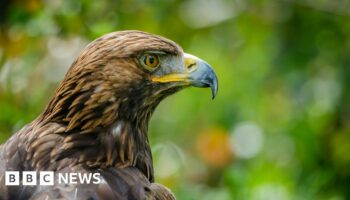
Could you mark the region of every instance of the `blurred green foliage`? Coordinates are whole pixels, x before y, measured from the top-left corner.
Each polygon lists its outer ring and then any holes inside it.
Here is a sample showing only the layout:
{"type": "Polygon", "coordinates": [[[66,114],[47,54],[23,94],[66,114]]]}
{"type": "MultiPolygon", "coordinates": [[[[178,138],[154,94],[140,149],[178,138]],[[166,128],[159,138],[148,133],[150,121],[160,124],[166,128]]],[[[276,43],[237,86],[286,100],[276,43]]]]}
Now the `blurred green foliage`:
{"type": "Polygon", "coordinates": [[[43,109],[70,64],[88,42],[105,33],[118,30],[137,29],[162,35],[179,43],[185,50],[206,60],[214,67],[219,78],[220,86],[217,99],[210,101],[210,90],[188,89],[165,100],[157,110],[151,122],[150,138],[153,149],[157,181],[169,186],[181,200],[200,199],[234,199],[273,200],[303,199],[340,200],[350,199],[350,4],[348,0],[333,1],[329,0],[282,0],[278,1],[256,0],[189,0],[115,0],[90,1],[86,0],[7,0],[0,3],[0,140],[4,142],[10,135],[35,118],[43,109]]]}

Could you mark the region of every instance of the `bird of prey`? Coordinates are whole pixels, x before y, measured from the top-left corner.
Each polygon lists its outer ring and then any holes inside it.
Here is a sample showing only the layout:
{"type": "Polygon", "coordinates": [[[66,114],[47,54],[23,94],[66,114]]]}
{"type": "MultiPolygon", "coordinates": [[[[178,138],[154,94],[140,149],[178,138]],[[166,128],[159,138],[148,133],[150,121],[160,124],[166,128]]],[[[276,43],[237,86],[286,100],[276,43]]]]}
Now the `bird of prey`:
{"type": "Polygon", "coordinates": [[[28,124],[0,146],[0,199],[120,199],[136,200],[151,199],[159,200],[164,199],[175,199],[170,190],[163,186],[154,182],[154,176],[151,151],[148,138],[148,125],[150,117],[162,99],[188,86],[203,87],[211,87],[213,99],[218,91],[218,83],[216,75],[208,63],[192,55],[183,52],[182,48],[174,42],[163,37],[139,31],[120,31],[107,34],[97,39],[88,45],[73,63],[43,112],[34,120],[28,124]],[[4,171],[54,171],[55,175],[59,172],[94,173],[98,172],[103,180],[98,184],[63,184],[27,186],[22,184],[18,186],[5,186],[4,171]]]}

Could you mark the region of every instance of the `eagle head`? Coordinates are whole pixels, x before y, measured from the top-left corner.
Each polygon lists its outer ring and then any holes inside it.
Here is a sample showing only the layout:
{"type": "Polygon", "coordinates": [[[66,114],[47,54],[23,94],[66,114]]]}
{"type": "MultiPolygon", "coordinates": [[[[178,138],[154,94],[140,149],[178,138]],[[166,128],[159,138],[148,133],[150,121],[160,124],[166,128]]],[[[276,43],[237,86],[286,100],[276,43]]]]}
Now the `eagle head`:
{"type": "Polygon", "coordinates": [[[105,127],[120,119],[141,123],[146,123],[157,105],[164,98],[183,88],[190,86],[201,87],[210,87],[212,91],[212,98],[214,98],[218,90],[218,83],[216,75],[208,63],[192,55],[183,52],[182,48],[174,42],[159,36],[139,31],[120,31],[107,34],[97,39],[87,46],[80,56],[74,62],[56,92],[55,96],[46,109],[48,119],[69,124],[67,131],[75,129],[83,130],[90,130],[99,127],[105,127]]]}

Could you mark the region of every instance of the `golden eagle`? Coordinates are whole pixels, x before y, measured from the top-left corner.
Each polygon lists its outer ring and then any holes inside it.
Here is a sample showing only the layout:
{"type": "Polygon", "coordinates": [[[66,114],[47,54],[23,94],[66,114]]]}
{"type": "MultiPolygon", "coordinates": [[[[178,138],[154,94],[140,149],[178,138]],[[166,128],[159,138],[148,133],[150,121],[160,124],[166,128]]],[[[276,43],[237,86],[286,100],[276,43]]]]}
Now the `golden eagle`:
{"type": "Polygon", "coordinates": [[[180,46],[172,41],[159,36],[139,31],[120,31],[107,34],[90,43],[71,66],[55,93],[43,112],[33,121],[16,133],[5,143],[0,148],[0,199],[131,199],[175,199],[170,190],[159,184],[154,183],[152,156],[148,138],[148,123],[153,112],[162,99],[188,86],[203,87],[211,87],[213,99],[218,91],[218,81],[213,69],[204,61],[194,56],[184,53],[180,46]],[[4,171],[43,171],[89,173],[99,172],[103,181],[98,184],[55,184],[51,186],[5,186],[4,171]]]}

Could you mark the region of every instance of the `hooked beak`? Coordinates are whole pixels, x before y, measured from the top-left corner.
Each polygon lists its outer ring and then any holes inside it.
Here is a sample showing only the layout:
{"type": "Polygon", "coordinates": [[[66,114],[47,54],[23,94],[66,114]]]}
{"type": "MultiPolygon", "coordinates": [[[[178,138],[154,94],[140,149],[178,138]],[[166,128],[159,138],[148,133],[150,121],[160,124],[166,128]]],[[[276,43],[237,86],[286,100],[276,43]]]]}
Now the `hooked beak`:
{"type": "Polygon", "coordinates": [[[190,54],[184,53],[184,71],[179,73],[174,73],[162,76],[163,77],[154,77],[151,79],[155,82],[164,82],[162,83],[171,82],[180,82],[191,86],[205,88],[210,86],[212,94],[212,99],[214,99],[218,91],[218,80],[216,75],[214,71],[210,65],[205,61],[190,54]]]}
{"type": "Polygon", "coordinates": [[[218,80],[216,75],[214,71],[210,65],[206,62],[194,56],[189,54],[185,54],[185,62],[186,66],[190,71],[188,78],[188,79],[192,86],[197,87],[201,87],[205,88],[206,87],[210,87],[211,89],[212,95],[212,99],[214,99],[218,91],[218,80]]]}

